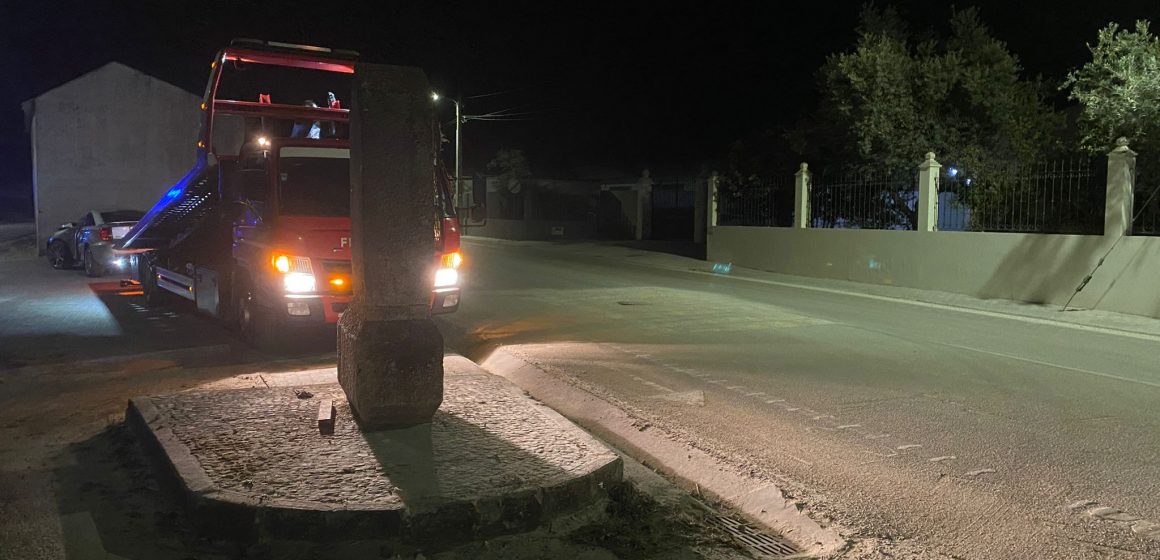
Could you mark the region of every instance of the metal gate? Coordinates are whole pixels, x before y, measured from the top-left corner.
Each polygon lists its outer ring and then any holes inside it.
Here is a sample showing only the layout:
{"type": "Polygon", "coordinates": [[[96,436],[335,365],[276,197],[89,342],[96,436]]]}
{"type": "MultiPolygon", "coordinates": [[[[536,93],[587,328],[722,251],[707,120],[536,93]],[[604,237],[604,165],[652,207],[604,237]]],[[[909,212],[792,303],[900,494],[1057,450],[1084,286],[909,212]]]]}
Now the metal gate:
{"type": "Polygon", "coordinates": [[[693,239],[695,212],[695,191],[691,188],[686,190],[685,185],[679,184],[654,184],[651,193],[651,231],[650,238],[656,240],[674,240],[689,241],[693,239]]]}

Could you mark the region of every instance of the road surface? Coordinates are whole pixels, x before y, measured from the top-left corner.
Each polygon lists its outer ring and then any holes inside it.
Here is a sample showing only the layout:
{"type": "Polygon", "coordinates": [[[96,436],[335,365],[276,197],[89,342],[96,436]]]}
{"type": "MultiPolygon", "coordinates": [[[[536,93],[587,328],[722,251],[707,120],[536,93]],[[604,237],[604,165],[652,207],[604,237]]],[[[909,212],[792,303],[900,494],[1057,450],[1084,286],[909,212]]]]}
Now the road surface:
{"type": "MultiPolygon", "coordinates": [[[[161,560],[259,558],[300,559],[415,558],[416,549],[409,544],[396,554],[396,543],[372,539],[339,542],[268,538],[248,543],[209,538],[193,528],[171,490],[158,482],[122,421],[128,397],[192,390],[228,390],[262,386],[287,387],[286,372],[310,370],[307,375],[333,379],[334,332],[323,340],[294,340],[305,356],[269,356],[249,349],[218,322],[195,315],[190,305],[176,299],[156,307],[145,306],[138,288],[122,288],[114,279],[89,279],[79,271],[52,271],[43,259],[0,259],[0,406],[0,560],[112,559],[161,560]]],[[[643,467],[628,462],[625,475],[664,505],[653,507],[624,492],[612,516],[592,522],[588,513],[552,528],[444,549],[438,546],[425,557],[445,560],[571,558],[598,560],[661,558],[750,558],[706,526],[690,522],[701,512],[686,496],[643,467]]],[[[247,457],[237,457],[244,468],[247,457]]]]}
{"type": "MultiPolygon", "coordinates": [[[[628,409],[670,435],[727,459],[735,467],[774,479],[817,519],[834,521],[850,535],[870,543],[909,542],[908,549],[935,558],[1160,558],[1160,336],[942,305],[822,287],[816,281],[737,271],[732,275],[712,275],[706,262],[606,245],[567,245],[467,240],[468,286],[460,312],[446,319],[463,336],[454,343],[481,348],[496,344],[628,409]]],[[[1155,331],[1158,323],[1128,318],[1123,321],[1155,331]]]]}

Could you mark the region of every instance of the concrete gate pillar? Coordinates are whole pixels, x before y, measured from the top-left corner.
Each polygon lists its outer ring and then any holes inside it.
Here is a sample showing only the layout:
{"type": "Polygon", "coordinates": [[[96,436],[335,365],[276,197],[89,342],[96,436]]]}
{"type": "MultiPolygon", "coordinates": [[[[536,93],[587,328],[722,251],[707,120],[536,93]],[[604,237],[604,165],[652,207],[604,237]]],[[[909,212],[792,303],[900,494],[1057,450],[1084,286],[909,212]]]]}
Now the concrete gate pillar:
{"type": "Polygon", "coordinates": [[[1121,136],[1116,142],[1116,146],[1108,155],[1108,164],[1104,236],[1130,235],[1134,210],[1134,178],[1137,153],[1130,149],[1127,138],[1121,136]]]}
{"type": "Polygon", "coordinates": [[[435,175],[436,142],[428,82],[421,69],[358,63],[354,77],[351,114],[352,303],[338,323],[338,377],[362,429],[367,430],[407,427],[429,422],[443,399],[443,339],[430,318],[429,302],[434,279],[433,182],[435,175]]]}
{"type": "Polygon", "coordinates": [[[651,195],[653,182],[648,169],[644,169],[641,176],[638,180],[636,187],[637,193],[637,215],[635,237],[636,240],[642,240],[651,237],[651,225],[652,203],[651,195]]]}
{"type": "Polygon", "coordinates": [[[795,174],[795,178],[794,189],[795,197],[793,217],[793,228],[804,229],[810,227],[810,174],[807,163],[802,162],[798,170],[795,174]]]}
{"type": "Polygon", "coordinates": [[[939,175],[941,168],[941,164],[935,160],[935,153],[927,152],[924,160],[918,167],[919,171],[918,188],[919,197],[917,207],[917,230],[921,232],[929,232],[938,230],[939,175]]]}

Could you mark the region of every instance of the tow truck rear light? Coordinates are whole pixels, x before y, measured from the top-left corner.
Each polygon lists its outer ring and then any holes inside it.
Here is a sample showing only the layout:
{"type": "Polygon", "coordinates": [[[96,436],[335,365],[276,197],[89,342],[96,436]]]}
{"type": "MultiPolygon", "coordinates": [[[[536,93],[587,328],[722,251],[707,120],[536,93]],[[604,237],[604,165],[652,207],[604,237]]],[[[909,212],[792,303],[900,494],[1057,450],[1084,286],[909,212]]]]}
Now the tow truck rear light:
{"type": "Polygon", "coordinates": [[[102,241],[108,241],[112,240],[112,234],[111,227],[100,227],[99,230],[99,236],[102,241]]]}

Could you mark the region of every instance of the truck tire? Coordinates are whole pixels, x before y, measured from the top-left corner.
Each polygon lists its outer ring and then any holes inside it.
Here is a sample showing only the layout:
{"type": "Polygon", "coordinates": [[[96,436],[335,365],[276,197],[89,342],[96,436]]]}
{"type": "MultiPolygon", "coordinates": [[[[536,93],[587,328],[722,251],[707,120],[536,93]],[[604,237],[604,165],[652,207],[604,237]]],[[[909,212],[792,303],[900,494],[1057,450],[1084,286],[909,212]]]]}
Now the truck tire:
{"type": "Polygon", "coordinates": [[[47,247],[47,257],[49,262],[53,269],[61,270],[70,268],[74,265],[72,256],[65,243],[58,241],[54,241],[47,247]]]}
{"type": "Polygon", "coordinates": [[[233,310],[236,326],[246,341],[260,350],[271,353],[280,353],[286,351],[290,346],[290,341],[285,326],[275,318],[269,310],[257,304],[248,283],[243,282],[235,286],[233,310]]]}
{"type": "Polygon", "coordinates": [[[146,305],[151,306],[156,306],[162,303],[165,291],[157,286],[157,279],[154,264],[154,260],[149,256],[142,255],[138,260],[138,268],[139,280],[144,297],[146,305]]]}
{"type": "Polygon", "coordinates": [[[96,261],[90,248],[86,245],[84,252],[84,268],[87,276],[95,278],[103,276],[105,273],[105,269],[104,265],[96,261]]]}

